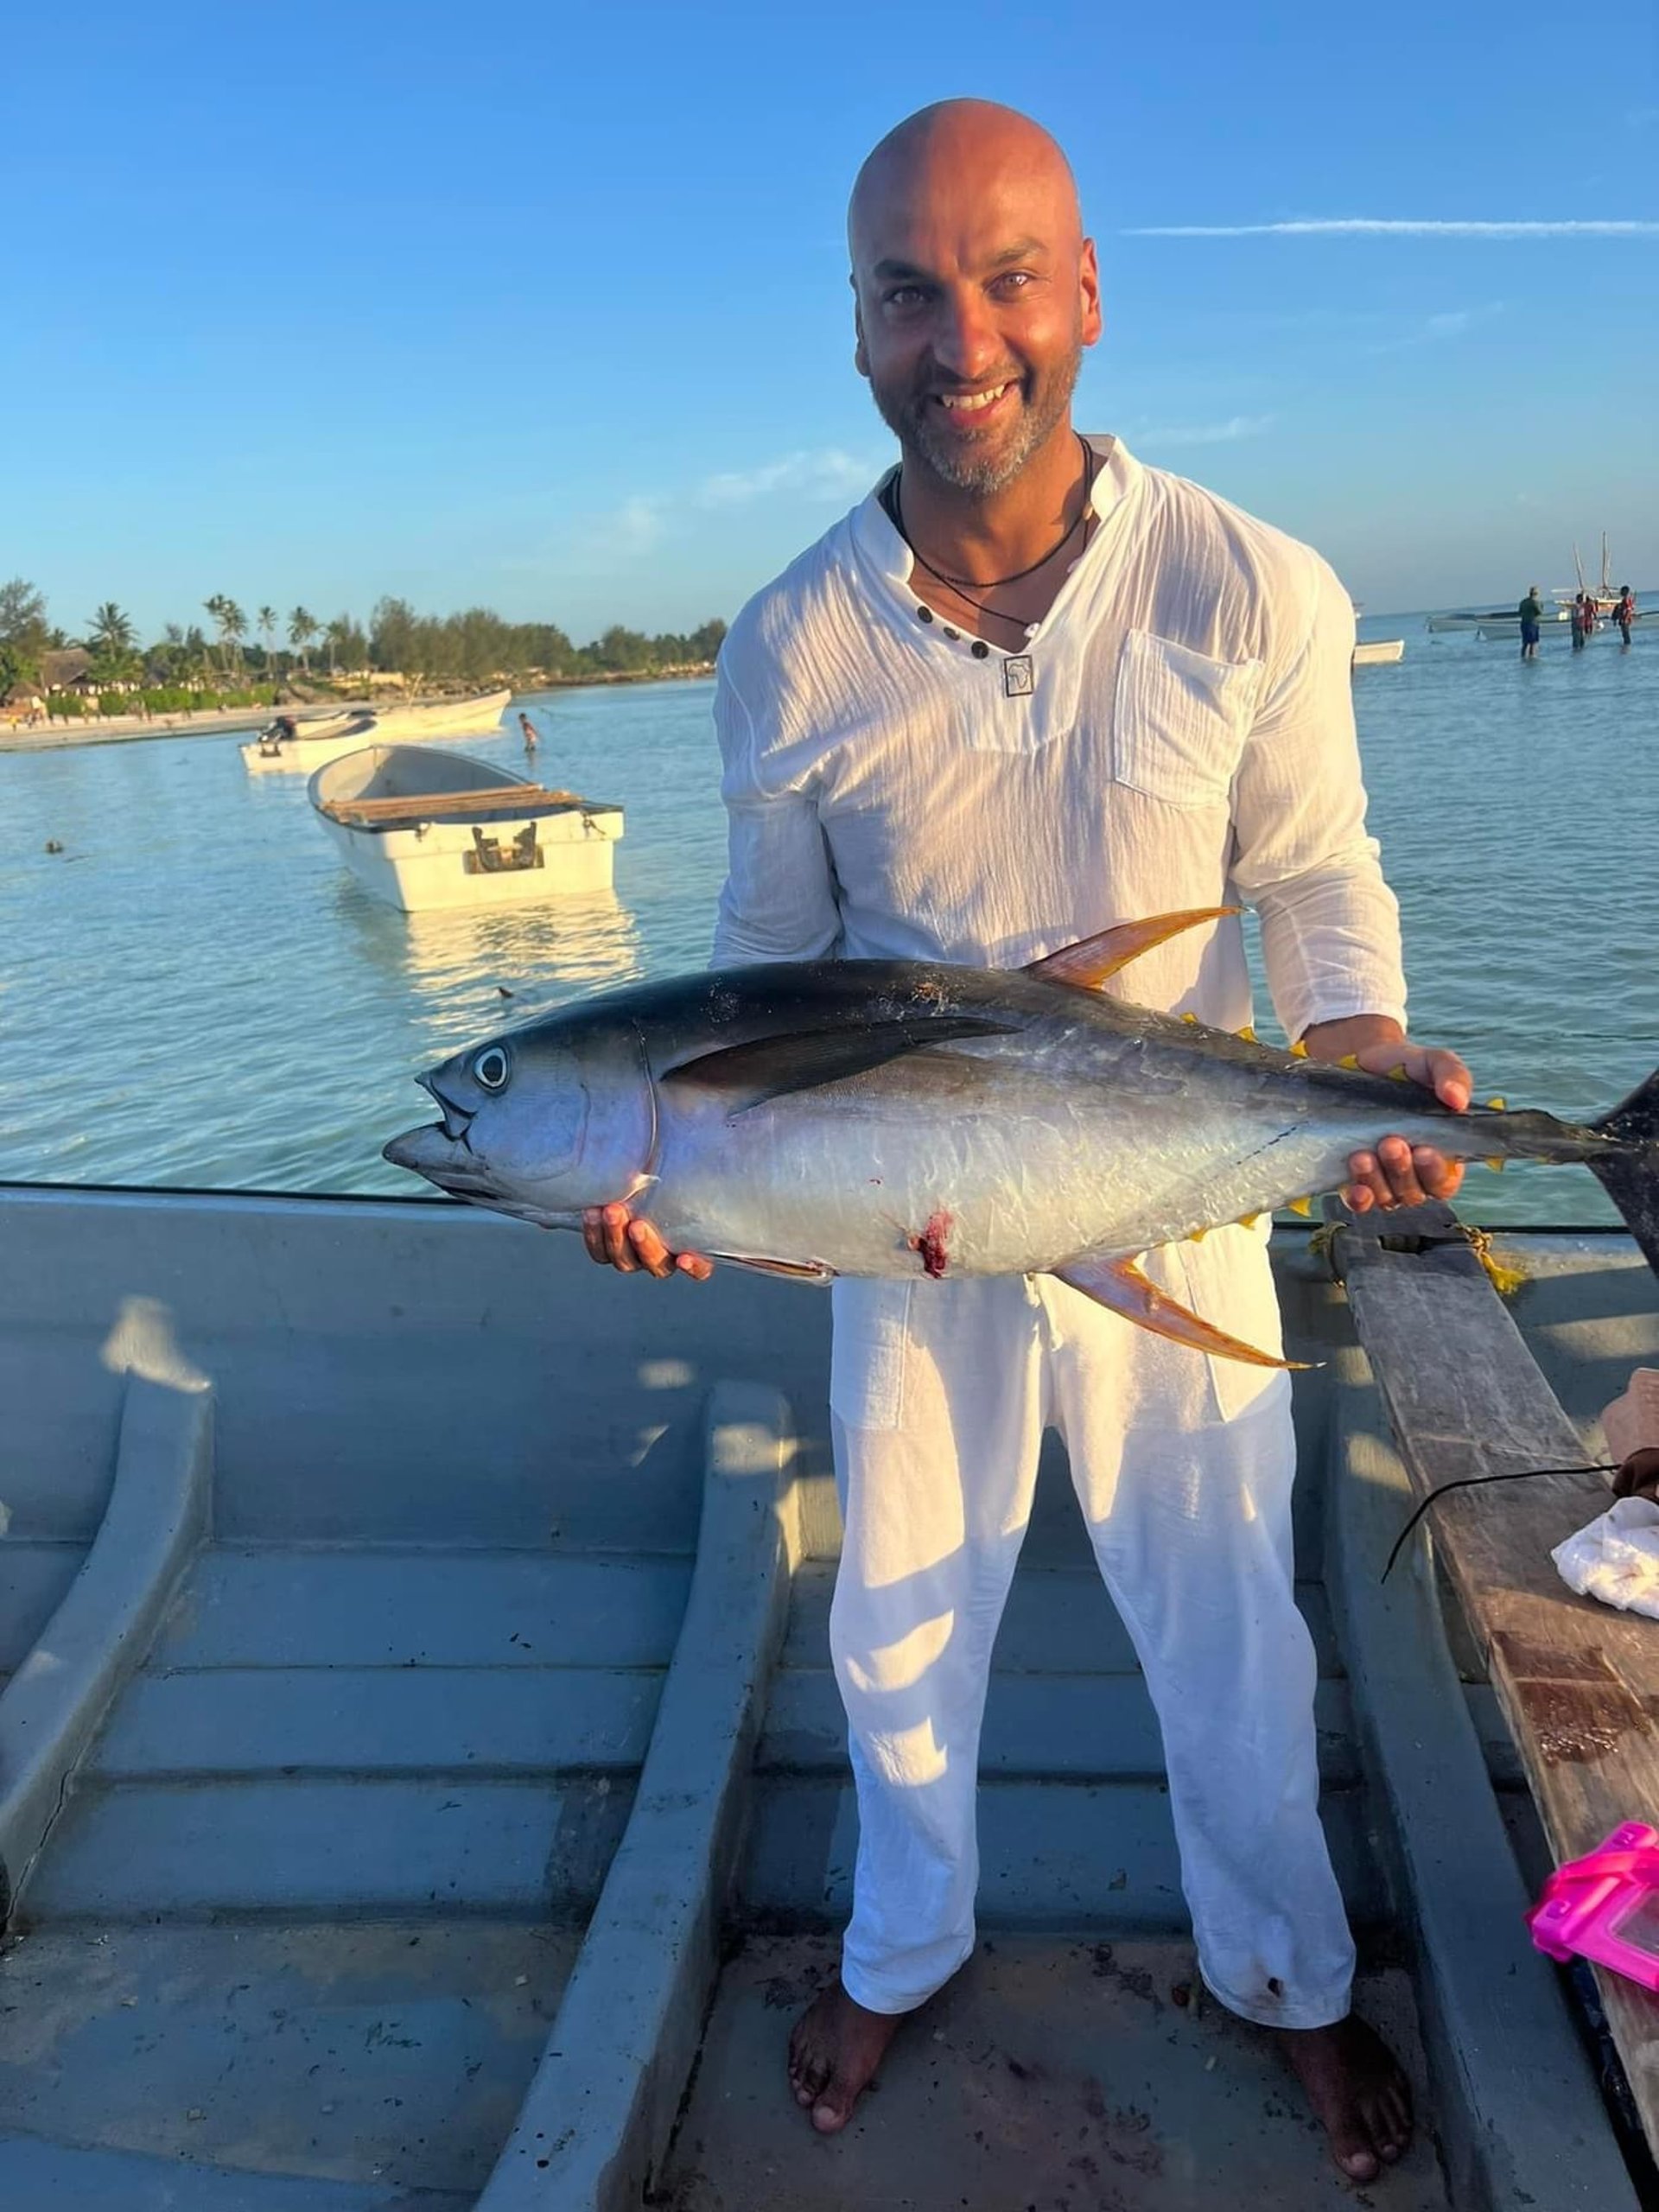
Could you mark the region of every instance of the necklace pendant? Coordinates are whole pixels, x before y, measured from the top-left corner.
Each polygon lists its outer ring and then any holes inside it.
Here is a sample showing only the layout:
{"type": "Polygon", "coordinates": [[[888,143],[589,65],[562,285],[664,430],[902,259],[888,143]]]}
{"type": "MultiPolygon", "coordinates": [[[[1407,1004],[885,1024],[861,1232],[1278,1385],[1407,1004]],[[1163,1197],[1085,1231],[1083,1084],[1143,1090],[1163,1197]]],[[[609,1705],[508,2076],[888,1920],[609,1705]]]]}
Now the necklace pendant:
{"type": "Polygon", "coordinates": [[[1003,665],[1003,678],[1005,695],[1010,697],[1030,696],[1034,689],[1034,674],[1033,657],[1027,654],[1017,654],[1006,657],[1003,665]]]}

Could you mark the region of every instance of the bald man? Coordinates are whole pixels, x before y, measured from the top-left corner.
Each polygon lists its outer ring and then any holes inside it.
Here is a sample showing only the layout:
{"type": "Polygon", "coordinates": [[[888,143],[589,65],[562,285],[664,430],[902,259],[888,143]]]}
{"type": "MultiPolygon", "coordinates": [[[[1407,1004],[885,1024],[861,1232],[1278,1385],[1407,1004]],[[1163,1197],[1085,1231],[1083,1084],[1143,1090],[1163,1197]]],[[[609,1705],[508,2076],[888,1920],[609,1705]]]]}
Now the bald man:
{"type": "MultiPolygon", "coordinates": [[[[1367,833],[1349,689],[1353,626],[1348,595],[1317,556],[1194,486],[1139,465],[1114,438],[1080,436],[1070,412],[1082,356],[1103,329],[1096,265],[1065,156],[1033,122],[986,102],[951,101],[910,118],[865,162],[849,209],[858,365],[902,459],[857,509],[742,610],[721,652],[715,708],[731,839],[715,963],[874,956],[1015,966],[1128,918],[1249,900],[1259,912],[1274,1006],[1312,1055],[1407,1072],[1460,1110],[1471,1087],[1461,1061],[1407,1040],[1396,912],[1367,833]]],[[[957,1970],[975,1944],[976,1757],[991,1647],[1030,1511],[1041,1432],[1059,1428],[1098,1566],[1134,1641],[1163,1730],[1173,1812],[1204,1976],[1224,2005],[1278,2031],[1347,2176],[1370,2180],[1409,2140],[1408,2089],[1384,2046],[1349,2013],[1353,1952],[1318,1816],[1313,1647],[1294,1600],[1290,1500],[1294,1465],[1287,1378],[1148,1336],[1054,1280],[933,1281],[836,1283],[830,1409],[845,1534],[830,1627],[861,1817],[854,1904],[839,1978],[796,2026],[788,2065],[794,2094],[821,2132],[844,2126],[899,2024],[957,1970]]],[[[1147,1257],[1168,1296],[1274,1354],[1281,1338],[1262,1224],[1147,1257]]],[[[1138,960],[1128,986],[1140,1001],[1236,1029],[1251,1017],[1240,925],[1229,918],[1138,960]]],[[[1358,1209],[1451,1194],[1459,1175],[1439,1154],[1387,1136],[1351,1162],[1358,1209]]],[[[625,1270],[704,1276],[706,1258],[667,1251],[651,1224],[613,1205],[588,1217],[590,1253],[625,1270]]]]}

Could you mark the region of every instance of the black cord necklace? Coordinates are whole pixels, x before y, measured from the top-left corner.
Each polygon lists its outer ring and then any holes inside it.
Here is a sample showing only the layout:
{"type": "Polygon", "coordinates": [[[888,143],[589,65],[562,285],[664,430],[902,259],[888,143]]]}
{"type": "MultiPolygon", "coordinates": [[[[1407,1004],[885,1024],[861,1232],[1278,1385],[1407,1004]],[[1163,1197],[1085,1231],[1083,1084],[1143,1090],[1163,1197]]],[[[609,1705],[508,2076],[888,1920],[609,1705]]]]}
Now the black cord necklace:
{"type": "Polygon", "coordinates": [[[972,596],[972,592],[988,592],[1025,580],[1051,563],[1064,549],[1082,525],[1086,550],[1094,521],[1090,500],[1099,459],[1079,433],[1077,439],[1085,461],[1084,495],[1078,514],[1058,542],[1033,563],[1003,578],[986,580],[957,578],[936,567],[920,552],[905,525],[902,506],[902,470],[893,481],[892,517],[902,541],[924,569],[977,612],[1030,631],[1022,618],[990,607],[984,601],[972,596]]]}

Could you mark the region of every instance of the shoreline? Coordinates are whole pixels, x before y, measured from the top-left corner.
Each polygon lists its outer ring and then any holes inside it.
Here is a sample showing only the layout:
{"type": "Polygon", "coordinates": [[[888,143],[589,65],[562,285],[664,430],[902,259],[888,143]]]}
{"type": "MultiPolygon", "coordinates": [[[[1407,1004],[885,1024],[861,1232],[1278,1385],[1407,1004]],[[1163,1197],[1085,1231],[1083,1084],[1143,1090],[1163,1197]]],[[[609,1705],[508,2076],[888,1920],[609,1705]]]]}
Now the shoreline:
{"type": "MultiPolygon", "coordinates": [[[[0,728],[0,755],[169,738],[257,732],[278,712],[296,712],[288,709],[217,709],[147,717],[138,715],[49,722],[37,728],[0,728]]],[[[706,667],[550,678],[513,692],[506,713],[518,699],[558,690],[641,683],[708,680],[715,673],[712,663],[706,667]]],[[[305,702],[302,710],[306,716],[363,713],[418,704],[442,704],[444,700],[401,696],[376,699],[305,702]]]]}

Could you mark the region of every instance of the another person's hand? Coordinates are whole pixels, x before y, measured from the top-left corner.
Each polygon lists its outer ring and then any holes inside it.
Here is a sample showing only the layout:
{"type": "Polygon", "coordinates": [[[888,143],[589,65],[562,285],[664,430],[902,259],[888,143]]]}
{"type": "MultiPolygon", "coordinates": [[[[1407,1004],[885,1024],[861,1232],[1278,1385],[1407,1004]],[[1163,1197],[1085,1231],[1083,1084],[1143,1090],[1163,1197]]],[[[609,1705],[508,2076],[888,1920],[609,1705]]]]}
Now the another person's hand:
{"type": "Polygon", "coordinates": [[[1637,1450],[1624,1460],[1615,1473],[1613,1485],[1614,1496],[1618,1498],[1643,1497],[1659,1503],[1659,1447],[1643,1447],[1637,1450]]]}
{"type": "Polygon", "coordinates": [[[588,1254],[596,1263],[610,1265],[623,1274],[643,1271],[661,1281],[679,1273],[698,1281],[706,1281],[713,1271],[713,1263],[704,1255],[693,1252],[671,1253],[647,1217],[633,1216],[625,1204],[615,1202],[602,1207],[588,1209],[583,1214],[582,1234],[588,1254]]]}
{"type": "MultiPolygon", "coordinates": [[[[1472,1095],[1472,1077],[1461,1058],[1448,1050],[1417,1046],[1400,1033],[1396,1024],[1376,1018],[1361,1017],[1310,1028],[1304,1040],[1312,1057],[1338,1061],[1350,1054],[1368,1072],[1388,1076],[1402,1068],[1407,1078],[1433,1092],[1441,1103],[1459,1114],[1467,1109],[1472,1095]],[[1394,1033],[1377,1036],[1378,1029],[1394,1033]]],[[[1351,1179],[1340,1194],[1354,1213],[1420,1205],[1429,1199],[1450,1200],[1460,1187],[1465,1168],[1429,1145],[1413,1146],[1401,1135],[1384,1135],[1373,1149],[1355,1152],[1348,1161],[1351,1179]]]]}

